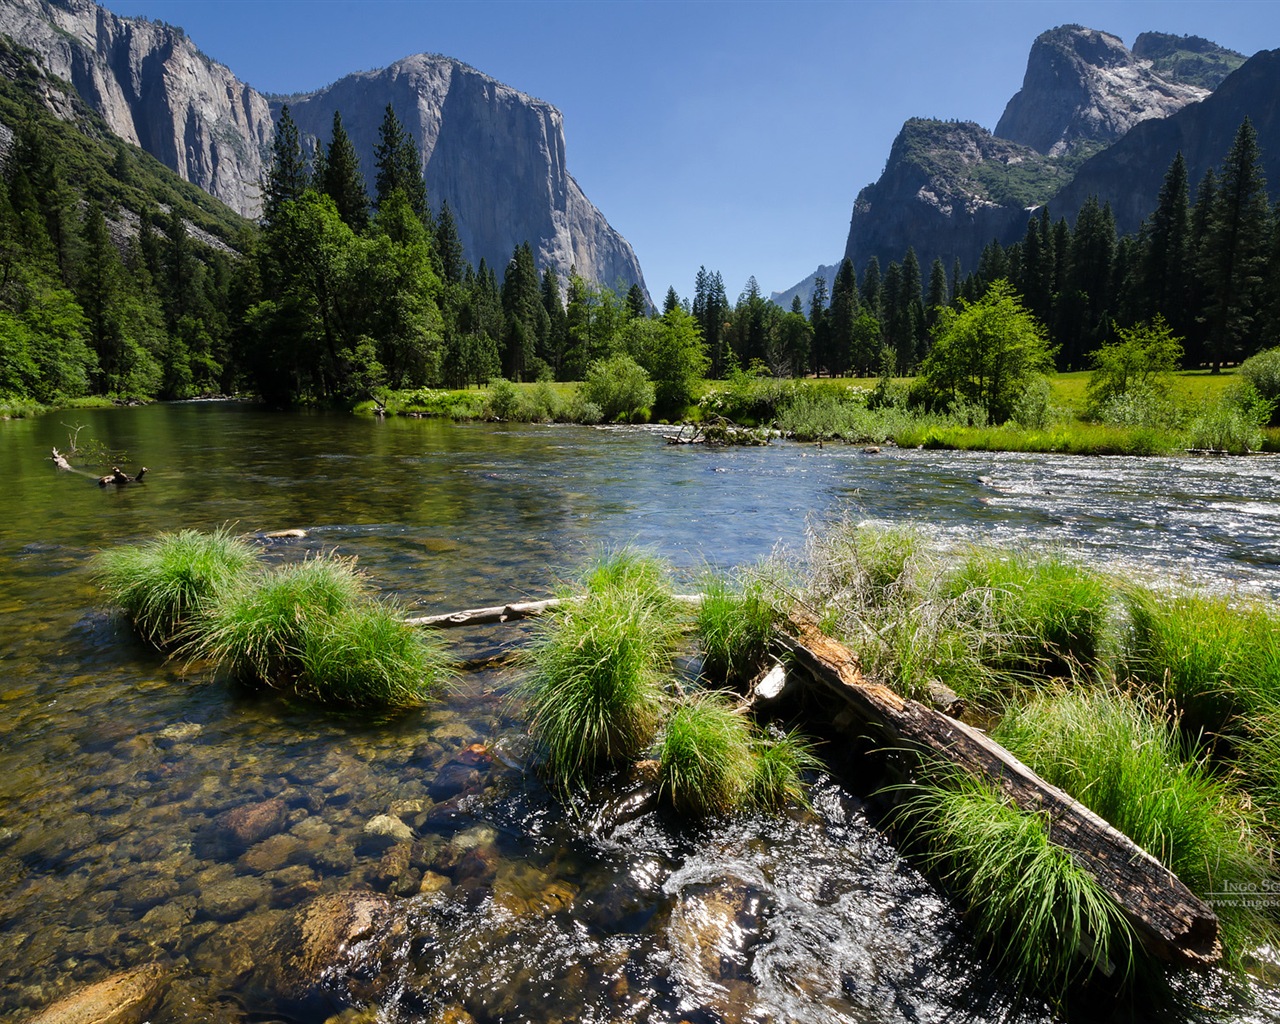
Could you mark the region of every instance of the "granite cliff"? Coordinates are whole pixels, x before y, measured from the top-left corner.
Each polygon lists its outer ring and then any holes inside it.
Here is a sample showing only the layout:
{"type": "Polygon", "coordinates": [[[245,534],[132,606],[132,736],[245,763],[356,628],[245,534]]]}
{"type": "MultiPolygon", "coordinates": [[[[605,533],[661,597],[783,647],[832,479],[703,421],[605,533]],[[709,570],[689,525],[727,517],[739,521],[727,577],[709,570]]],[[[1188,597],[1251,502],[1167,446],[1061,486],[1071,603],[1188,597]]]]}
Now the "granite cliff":
{"type": "MultiPolygon", "coordinates": [[[[409,57],[383,70],[350,76],[318,93],[288,99],[299,126],[327,142],[335,107],[358,147],[366,175],[372,180],[374,139],[388,101],[420,146],[432,204],[449,201],[468,257],[475,264],[484,256],[500,274],[517,245],[529,240],[540,263],[565,276],[572,265],[587,279],[610,285],[645,284],[633,250],[584,195],[566,168],[562,114],[556,109],[447,58],[409,57]]],[[[88,0],[0,0],[0,33],[33,52],[45,72],[67,81],[118,137],[135,144],[245,217],[258,216],[279,106],[198,50],[180,28],[142,19],[120,17],[88,0]]]]}
{"type": "MultiPolygon", "coordinates": [[[[1201,104],[1246,58],[1201,38],[1143,32],[1130,51],[1115,35],[1071,24],[1044,32],[1032,45],[1021,90],[1010,100],[993,133],[974,123],[912,119],[902,127],[879,181],[862,189],[855,200],[845,252],[860,271],[873,254],[883,267],[913,246],[924,269],[938,256],[949,270],[957,257],[966,271],[974,268],[983,247],[994,238],[1008,245],[1023,234],[1027,211],[1050,200],[1053,213],[1070,213],[1065,199],[1076,196],[1071,183],[1086,166],[1091,168],[1089,191],[1110,196],[1116,207],[1134,181],[1130,166],[1103,188],[1109,150],[1133,134],[1144,133],[1201,104]]],[[[1219,162],[1226,151],[1206,136],[1221,133],[1204,122],[1206,165],[1219,162]]],[[[1141,209],[1138,220],[1152,209],[1144,191],[1136,188],[1126,205],[1141,209]]],[[[1152,153],[1150,159],[1157,189],[1170,160],[1152,153]]],[[[785,303],[798,292],[806,302],[812,279],[776,296],[785,303]]],[[[1220,131],[1233,134],[1241,119],[1235,118],[1220,131]]],[[[1136,164],[1143,159],[1136,147],[1125,159],[1136,164]]],[[[1190,117],[1182,124],[1202,124],[1190,117]]]]}
{"type": "Polygon", "coordinates": [[[431,202],[449,201],[467,257],[476,265],[482,256],[501,273],[517,244],[528,238],[539,264],[566,278],[572,265],[585,277],[608,285],[645,283],[632,246],[605,221],[567,170],[562,114],[554,106],[526,95],[448,57],[422,54],[405,58],[384,69],[349,75],[321,91],[273,100],[274,114],[286,103],[301,132],[327,143],[335,110],[341,114],[371,188],[378,131],[388,102],[420,147],[431,202]]]}

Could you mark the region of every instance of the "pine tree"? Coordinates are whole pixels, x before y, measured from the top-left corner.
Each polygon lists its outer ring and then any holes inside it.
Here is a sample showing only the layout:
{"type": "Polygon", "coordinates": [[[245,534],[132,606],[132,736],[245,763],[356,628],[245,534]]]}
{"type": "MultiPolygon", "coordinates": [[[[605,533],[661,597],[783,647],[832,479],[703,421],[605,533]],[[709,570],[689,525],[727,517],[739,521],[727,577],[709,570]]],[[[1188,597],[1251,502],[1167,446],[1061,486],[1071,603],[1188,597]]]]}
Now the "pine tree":
{"type": "Polygon", "coordinates": [[[876,320],[883,320],[883,307],[882,276],[878,258],[874,255],[869,258],[862,278],[861,289],[861,303],[876,320]]]}
{"type": "Polygon", "coordinates": [[[932,264],[927,297],[925,304],[925,326],[927,331],[931,333],[938,321],[942,309],[948,306],[950,300],[946,270],[940,257],[936,257],[932,264]]]}
{"type": "Polygon", "coordinates": [[[273,144],[273,158],[266,185],[263,213],[265,223],[269,225],[276,221],[283,203],[297,200],[309,184],[309,178],[301,146],[298,129],[290,114],[288,106],[284,105],[278,122],[275,127],[275,136],[273,144]]]}
{"type": "Polygon", "coordinates": [[[428,204],[421,157],[417,144],[396,115],[392,106],[388,102],[379,131],[379,140],[375,149],[375,159],[377,171],[375,186],[375,206],[382,207],[394,190],[403,192],[413,211],[428,229],[434,233],[431,212],[428,204]]]}
{"type": "Polygon", "coordinates": [[[1068,270],[1056,321],[1057,333],[1054,339],[1061,347],[1060,358],[1063,369],[1081,369],[1087,364],[1087,355],[1096,349],[1108,335],[1114,304],[1112,289],[1116,239],[1114,220],[1109,204],[1100,207],[1096,196],[1090,196],[1081,208],[1071,237],[1068,270]]]}
{"type": "Polygon", "coordinates": [[[363,232],[368,226],[368,197],[354,146],[343,125],[340,113],[335,109],[330,143],[316,174],[322,192],[332,197],[342,220],[356,232],[363,232]]]}
{"type": "Polygon", "coordinates": [[[839,265],[833,282],[830,307],[825,316],[827,330],[825,339],[827,362],[833,375],[843,375],[851,371],[856,372],[861,368],[864,354],[856,351],[854,343],[856,324],[860,305],[855,271],[852,259],[845,257],[839,265]]]}
{"type": "Polygon", "coordinates": [[[904,256],[902,271],[902,292],[901,301],[904,312],[904,343],[910,346],[910,361],[904,368],[914,368],[927,349],[927,338],[921,269],[914,248],[909,246],[904,256]]]}
{"type": "Polygon", "coordinates": [[[811,368],[814,375],[819,376],[828,368],[830,359],[830,331],[827,314],[828,293],[826,278],[822,275],[816,275],[811,297],[809,318],[812,336],[811,349],[811,368]]]}
{"type": "Polygon", "coordinates": [[[458,233],[456,224],[447,200],[443,200],[441,206],[437,222],[436,235],[436,250],[439,258],[441,275],[445,281],[455,284],[462,282],[466,265],[464,250],[458,233]]]}
{"type": "Polygon", "coordinates": [[[681,301],[673,285],[668,287],[668,291],[665,297],[662,314],[665,316],[676,309],[681,308],[681,301]]]}
{"type": "Polygon", "coordinates": [[[1205,314],[1209,357],[1216,373],[1225,361],[1244,358],[1259,346],[1255,322],[1262,310],[1264,282],[1269,253],[1271,218],[1256,136],[1251,121],[1246,117],[1240,127],[1222,169],[1216,199],[1210,209],[1205,237],[1199,256],[1200,271],[1206,286],[1205,314]]]}
{"type": "Polygon", "coordinates": [[[1188,302],[1191,291],[1191,229],[1189,188],[1186,162],[1180,149],[1166,173],[1158,198],[1157,206],[1143,232],[1143,248],[1138,275],[1140,319],[1151,320],[1159,313],[1176,335],[1185,337],[1192,324],[1192,314],[1188,302]]]}
{"type": "MultiPolygon", "coordinates": [[[[633,283],[627,293],[626,301],[627,315],[633,319],[646,316],[648,311],[648,304],[643,291],[638,283],[633,283]]],[[[670,290],[674,293],[674,289],[670,290]]]]}
{"type": "Polygon", "coordinates": [[[551,368],[557,380],[563,379],[564,358],[567,345],[567,321],[565,308],[562,299],[557,275],[549,268],[544,268],[541,288],[542,302],[548,318],[548,326],[544,350],[538,354],[551,368]]]}
{"type": "Polygon", "coordinates": [[[502,287],[502,307],[506,320],[502,361],[504,375],[514,381],[538,379],[539,348],[545,348],[545,341],[550,325],[549,317],[543,303],[540,281],[531,247],[527,241],[516,247],[508,264],[502,287]]]}
{"type": "Polygon", "coordinates": [[[731,367],[732,354],[726,343],[725,330],[730,310],[721,274],[708,272],[701,265],[695,280],[695,294],[691,313],[699,323],[711,362],[711,376],[716,379],[722,379],[731,367]]]}

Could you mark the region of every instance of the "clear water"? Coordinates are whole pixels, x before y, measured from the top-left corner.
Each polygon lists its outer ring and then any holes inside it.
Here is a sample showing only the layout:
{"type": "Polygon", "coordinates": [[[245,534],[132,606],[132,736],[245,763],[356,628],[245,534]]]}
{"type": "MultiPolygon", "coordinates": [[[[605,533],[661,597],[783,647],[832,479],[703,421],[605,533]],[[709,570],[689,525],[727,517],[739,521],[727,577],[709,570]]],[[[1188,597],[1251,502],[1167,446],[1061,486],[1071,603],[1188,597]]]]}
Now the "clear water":
{"type": "MultiPolygon", "coordinates": [[[[655,430],[476,425],[267,412],[237,405],[196,404],[62,414],[0,425],[0,1014],[28,1011],[81,984],[150,961],[174,968],[157,1022],[325,1019],[278,1002],[260,983],[255,964],[295,907],[314,894],[368,887],[400,897],[410,927],[377,1007],[380,1020],[724,1022],[1053,1019],[1046,1008],[1018,1004],[972,949],[954,907],[885,840],[859,796],[829,778],[817,782],[812,812],[686,829],[655,814],[608,828],[587,807],[565,810],[525,769],[522,718],[510,667],[464,673],[441,705],[386,722],[348,721],[235,688],[142,648],[100,602],[86,570],[93,552],[176,528],[307,529],[306,540],[264,542],[265,557],[287,561],[321,549],[353,554],[376,582],[424,614],[541,595],[600,546],[633,542],[656,550],[684,569],[745,564],[781,548],[799,552],[807,530],[840,516],[921,523],[943,542],[1028,540],[1070,546],[1087,558],[1155,578],[1185,578],[1280,596],[1280,484],[1274,460],[1079,459],[779,445],[764,449],[712,450],[666,446],[655,430]],[[79,423],[82,435],[128,453],[121,468],[151,467],[145,486],[101,490],[89,477],[56,472],[46,456],[79,423]],[[278,800],[282,816],[271,836],[245,848],[225,841],[216,824],[232,808],[278,800]],[[411,855],[398,857],[362,833],[369,819],[391,811],[415,830],[411,855]],[[467,763],[470,745],[485,744],[493,762],[467,763]]],[[[1235,1020],[1280,1019],[1268,990],[1251,1011],[1198,981],[1194,996],[1235,1020]]],[[[520,643],[520,626],[450,636],[461,658],[520,643]]]]}

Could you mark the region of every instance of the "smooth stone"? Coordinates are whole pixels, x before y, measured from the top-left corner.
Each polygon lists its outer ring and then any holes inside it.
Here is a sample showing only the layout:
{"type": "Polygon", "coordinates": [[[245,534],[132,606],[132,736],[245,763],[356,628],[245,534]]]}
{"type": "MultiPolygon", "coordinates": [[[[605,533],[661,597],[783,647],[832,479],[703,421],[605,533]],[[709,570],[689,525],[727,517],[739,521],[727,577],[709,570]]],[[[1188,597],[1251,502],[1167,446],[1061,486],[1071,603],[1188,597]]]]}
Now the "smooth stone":
{"type": "Polygon", "coordinates": [[[103,980],[76,990],[30,1017],[23,1019],[22,1024],[139,1024],[151,1014],[164,992],[168,974],[159,964],[148,964],[112,975],[103,980]]]}
{"type": "Polygon", "coordinates": [[[385,814],[375,816],[366,823],[362,831],[366,837],[371,837],[388,839],[393,842],[411,842],[414,837],[414,831],[396,816],[385,814]]]}

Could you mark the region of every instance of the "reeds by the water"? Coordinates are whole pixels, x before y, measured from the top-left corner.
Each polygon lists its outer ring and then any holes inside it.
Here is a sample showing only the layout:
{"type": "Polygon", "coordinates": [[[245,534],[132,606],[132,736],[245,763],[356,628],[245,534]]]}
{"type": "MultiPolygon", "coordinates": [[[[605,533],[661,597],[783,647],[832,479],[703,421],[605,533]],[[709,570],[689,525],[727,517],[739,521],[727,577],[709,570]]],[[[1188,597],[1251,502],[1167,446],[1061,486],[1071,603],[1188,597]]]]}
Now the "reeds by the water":
{"type": "Polygon", "coordinates": [[[701,599],[696,614],[696,627],[704,658],[703,674],[710,680],[721,680],[733,686],[748,682],[763,666],[779,615],[760,580],[750,579],[738,585],[716,574],[705,574],[701,588],[701,599]]]}
{"type": "Polygon", "coordinates": [[[256,566],[256,553],[247,542],[232,535],[226,527],[207,534],[188,529],[163,534],[142,545],[121,547],[101,552],[94,560],[93,570],[95,578],[111,602],[121,608],[141,637],[162,649],[172,646],[192,620],[223,598],[237,580],[256,566]]]}
{"type": "Polygon", "coordinates": [[[667,721],[659,749],[659,775],[662,792],[679,812],[698,816],[714,813],[726,813],[743,803],[753,771],[752,731],[749,719],[735,709],[732,699],[722,693],[704,692],[678,705],[667,721]]]}
{"type": "Polygon", "coordinates": [[[1090,873],[1083,869],[1067,851],[1051,842],[1046,817],[1016,808],[989,783],[944,765],[930,767],[931,782],[912,787],[897,810],[898,820],[926,865],[938,874],[958,899],[977,938],[1020,987],[1059,1000],[1075,982],[1087,980],[1094,972],[1128,975],[1135,949],[1134,937],[1120,909],[1090,873]]]}

